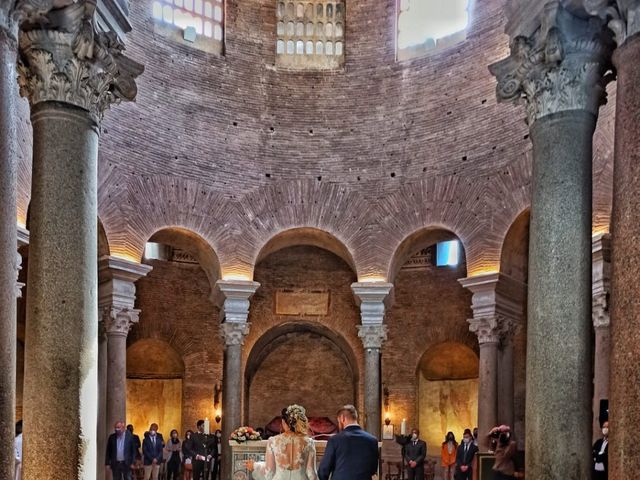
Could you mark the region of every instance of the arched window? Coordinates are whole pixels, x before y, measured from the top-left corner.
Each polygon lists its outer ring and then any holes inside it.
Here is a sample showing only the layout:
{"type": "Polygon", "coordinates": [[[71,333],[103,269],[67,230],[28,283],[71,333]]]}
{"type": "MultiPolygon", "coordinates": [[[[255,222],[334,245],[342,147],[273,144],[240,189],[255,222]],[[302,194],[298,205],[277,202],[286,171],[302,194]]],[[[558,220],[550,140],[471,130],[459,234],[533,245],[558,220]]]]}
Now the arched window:
{"type": "Polygon", "coordinates": [[[398,0],[397,16],[397,60],[404,60],[420,56],[430,49],[450,45],[464,40],[469,22],[470,10],[472,0],[398,0]]]}
{"type": "Polygon", "coordinates": [[[303,0],[287,1],[277,0],[276,9],[277,20],[276,25],[276,64],[285,68],[316,70],[341,68],[344,62],[345,10],[344,0],[303,0]]]}
{"type": "Polygon", "coordinates": [[[222,52],[223,36],[223,22],[224,0],[154,0],[152,7],[153,16],[162,32],[169,36],[197,43],[203,41],[214,44],[214,48],[205,48],[218,53],[222,52]],[[195,40],[188,35],[189,31],[195,31],[195,40]]]}

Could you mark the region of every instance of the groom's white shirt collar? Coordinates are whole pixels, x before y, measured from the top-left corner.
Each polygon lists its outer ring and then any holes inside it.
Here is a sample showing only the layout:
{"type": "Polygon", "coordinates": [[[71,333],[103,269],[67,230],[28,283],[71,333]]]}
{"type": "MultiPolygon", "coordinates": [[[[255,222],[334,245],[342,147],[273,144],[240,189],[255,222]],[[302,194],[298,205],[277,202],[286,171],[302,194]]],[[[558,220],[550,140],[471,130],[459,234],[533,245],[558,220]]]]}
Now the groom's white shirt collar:
{"type": "Polygon", "coordinates": [[[344,425],[346,426],[342,429],[346,429],[345,430],[350,427],[359,427],[361,426],[357,423],[351,423],[353,424],[344,425]]]}

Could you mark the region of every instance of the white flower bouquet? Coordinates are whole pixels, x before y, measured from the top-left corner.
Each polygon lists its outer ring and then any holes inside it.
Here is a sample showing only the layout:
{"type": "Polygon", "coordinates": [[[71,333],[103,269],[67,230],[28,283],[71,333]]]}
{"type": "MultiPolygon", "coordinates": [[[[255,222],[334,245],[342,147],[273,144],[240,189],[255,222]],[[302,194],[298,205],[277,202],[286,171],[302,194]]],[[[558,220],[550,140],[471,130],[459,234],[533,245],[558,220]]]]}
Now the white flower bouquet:
{"type": "Polygon", "coordinates": [[[261,440],[261,436],[259,432],[255,431],[252,427],[244,426],[240,427],[233,431],[229,439],[238,443],[244,443],[248,441],[257,441],[261,440]]]}

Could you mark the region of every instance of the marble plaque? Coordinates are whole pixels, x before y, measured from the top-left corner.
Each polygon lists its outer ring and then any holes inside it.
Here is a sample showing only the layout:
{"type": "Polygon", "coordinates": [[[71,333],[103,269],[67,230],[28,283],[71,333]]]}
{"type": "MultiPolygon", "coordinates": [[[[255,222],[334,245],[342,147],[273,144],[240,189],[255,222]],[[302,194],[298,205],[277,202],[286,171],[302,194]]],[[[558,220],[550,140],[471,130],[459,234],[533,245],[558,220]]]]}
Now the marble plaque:
{"type": "Polygon", "coordinates": [[[275,311],[277,315],[297,315],[324,316],[328,315],[329,303],[329,291],[308,291],[278,290],[275,296],[275,311]]]}

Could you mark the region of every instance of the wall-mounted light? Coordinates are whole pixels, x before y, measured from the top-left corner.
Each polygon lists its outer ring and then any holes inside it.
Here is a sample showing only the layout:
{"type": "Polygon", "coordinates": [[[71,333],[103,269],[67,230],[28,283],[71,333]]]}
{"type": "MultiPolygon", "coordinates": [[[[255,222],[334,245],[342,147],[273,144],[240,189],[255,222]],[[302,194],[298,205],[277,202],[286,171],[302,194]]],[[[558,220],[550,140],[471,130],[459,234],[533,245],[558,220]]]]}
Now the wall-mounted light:
{"type": "Polygon", "coordinates": [[[221,420],[222,411],[218,408],[215,413],[215,420],[217,424],[220,424],[221,420]]]}
{"type": "Polygon", "coordinates": [[[389,426],[391,422],[390,414],[387,410],[385,413],[385,415],[384,422],[386,426],[389,426]]]}

